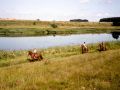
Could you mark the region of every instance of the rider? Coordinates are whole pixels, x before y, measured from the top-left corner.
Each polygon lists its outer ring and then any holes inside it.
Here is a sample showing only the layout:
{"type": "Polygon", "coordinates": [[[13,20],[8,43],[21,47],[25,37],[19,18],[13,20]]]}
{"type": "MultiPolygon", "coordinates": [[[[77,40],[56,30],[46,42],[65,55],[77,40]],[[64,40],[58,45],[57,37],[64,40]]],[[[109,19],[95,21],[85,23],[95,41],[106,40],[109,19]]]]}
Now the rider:
{"type": "Polygon", "coordinates": [[[81,45],[82,51],[82,53],[88,52],[88,49],[85,43],[85,42],[81,45]]]}
{"type": "Polygon", "coordinates": [[[106,47],[105,43],[101,42],[99,45],[99,50],[102,51],[106,51],[106,47]]]}
{"type": "Polygon", "coordinates": [[[83,45],[87,50],[87,47],[85,43],[85,41],[83,45]]]}
{"type": "Polygon", "coordinates": [[[34,59],[37,59],[37,55],[38,57],[37,52],[36,47],[33,51],[34,57],[34,59]]]}
{"type": "Polygon", "coordinates": [[[35,49],[34,48],[33,53],[37,53],[37,50],[35,49]]]}

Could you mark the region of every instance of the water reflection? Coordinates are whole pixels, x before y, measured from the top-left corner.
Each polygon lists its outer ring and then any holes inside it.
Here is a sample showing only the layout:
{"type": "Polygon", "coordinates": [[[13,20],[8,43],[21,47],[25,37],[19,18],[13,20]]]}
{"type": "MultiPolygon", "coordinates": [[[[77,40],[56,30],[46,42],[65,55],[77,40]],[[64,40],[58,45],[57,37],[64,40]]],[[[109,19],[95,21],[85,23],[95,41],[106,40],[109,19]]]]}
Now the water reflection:
{"type": "Polygon", "coordinates": [[[107,41],[116,41],[116,37],[118,41],[119,40],[120,40],[118,33],[116,34],[117,33],[113,33],[111,34],[79,34],[75,35],[77,34],[62,36],[58,35],[54,36],[50,36],[34,37],[0,37],[0,51],[1,49],[4,50],[15,50],[26,49],[41,48],[46,48],[58,46],[74,45],[79,45],[83,43],[84,42],[86,42],[86,44],[93,43],[95,43],[107,41]]]}
{"type": "Polygon", "coordinates": [[[118,39],[120,34],[120,32],[110,32],[112,33],[112,37],[115,39],[118,39]]]}

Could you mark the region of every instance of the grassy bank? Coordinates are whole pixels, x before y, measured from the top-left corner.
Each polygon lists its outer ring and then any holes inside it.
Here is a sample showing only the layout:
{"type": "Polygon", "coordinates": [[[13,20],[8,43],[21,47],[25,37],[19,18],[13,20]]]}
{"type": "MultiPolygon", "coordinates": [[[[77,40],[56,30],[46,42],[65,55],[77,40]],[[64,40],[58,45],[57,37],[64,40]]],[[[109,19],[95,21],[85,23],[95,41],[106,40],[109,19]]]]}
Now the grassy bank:
{"type": "Polygon", "coordinates": [[[13,51],[9,52],[7,51],[3,53],[7,53],[7,55],[13,53],[15,57],[9,57],[11,56],[5,57],[1,56],[0,63],[0,89],[3,90],[54,90],[119,90],[120,88],[120,83],[119,85],[120,79],[120,69],[119,71],[120,65],[120,42],[108,42],[106,43],[108,50],[104,52],[99,52],[96,50],[98,44],[94,44],[88,45],[90,49],[89,53],[83,54],[81,54],[79,46],[75,46],[59,47],[46,49],[42,50],[42,53],[45,59],[49,60],[48,61],[34,62],[31,63],[27,61],[27,51],[13,51]]]}
{"type": "MultiPolygon", "coordinates": [[[[38,53],[40,51],[45,59],[47,60],[63,58],[64,57],[68,57],[73,55],[77,55],[81,54],[81,50],[80,45],[76,45],[74,46],[70,46],[56,47],[44,49],[38,49],[38,53]]],[[[27,55],[28,51],[26,50],[20,50],[8,51],[0,50],[0,67],[15,65],[16,64],[28,62],[27,59],[28,58],[27,55]],[[17,59],[19,60],[16,60],[17,59]]],[[[119,49],[120,47],[120,41],[116,41],[114,42],[107,42],[105,43],[107,47],[108,50],[112,50],[119,49]]],[[[98,43],[94,44],[89,44],[87,45],[89,49],[89,53],[99,52],[98,51],[98,43]]]]}
{"type": "Polygon", "coordinates": [[[112,23],[106,23],[90,22],[61,22],[55,21],[57,22],[40,21],[33,21],[27,20],[29,21],[25,20],[27,21],[14,20],[16,21],[0,21],[0,36],[37,36],[46,35],[63,34],[75,34],[92,33],[110,33],[112,31],[117,31],[115,30],[119,31],[120,29],[120,27],[114,27],[110,24],[112,23]],[[53,24],[58,26],[56,28],[52,26],[53,24]]]}

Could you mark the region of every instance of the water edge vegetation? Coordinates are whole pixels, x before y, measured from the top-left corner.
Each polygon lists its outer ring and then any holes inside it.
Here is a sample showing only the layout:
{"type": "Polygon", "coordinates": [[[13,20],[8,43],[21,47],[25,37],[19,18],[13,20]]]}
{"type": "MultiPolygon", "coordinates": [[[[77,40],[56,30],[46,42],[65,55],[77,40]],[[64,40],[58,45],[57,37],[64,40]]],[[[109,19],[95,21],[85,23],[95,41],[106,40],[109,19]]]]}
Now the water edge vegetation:
{"type": "Polygon", "coordinates": [[[109,33],[115,31],[120,31],[120,26],[112,26],[112,23],[108,22],[110,23],[102,22],[76,22],[60,21],[52,21],[54,22],[47,21],[43,21],[27,20],[12,20],[14,21],[1,20],[0,23],[0,36],[41,36],[45,35],[66,34],[76,34],[93,33],[109,33]]]}

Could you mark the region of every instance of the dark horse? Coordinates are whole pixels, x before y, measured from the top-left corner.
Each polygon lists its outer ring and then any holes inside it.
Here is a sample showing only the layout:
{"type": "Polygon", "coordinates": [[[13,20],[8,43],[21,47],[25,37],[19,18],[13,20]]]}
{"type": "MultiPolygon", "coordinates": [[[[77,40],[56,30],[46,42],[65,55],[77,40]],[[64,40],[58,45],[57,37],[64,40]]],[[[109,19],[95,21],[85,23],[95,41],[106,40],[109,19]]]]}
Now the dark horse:
{"type": "Polygon", "coordinates": [[[88,47],[82,44],[81,46],[82,52],[82,54],[85,53],[89,52],[88,51],[88,47]]]}
{"type": "Polygon", "coordinates": [[[102,51],[106,51],[107,50],[106,46],[103,42],[99,44],[99,49],[97,50],[102,51]]]}
{"type": "Polygon", "coordinates": [[[28,60],[30,61],[39,61],[43,60],[43,57],[41,53],[33,53],[32,51],[28,51],[28,56],[32,57],[31,58],[31,59],[28,60]]]}

